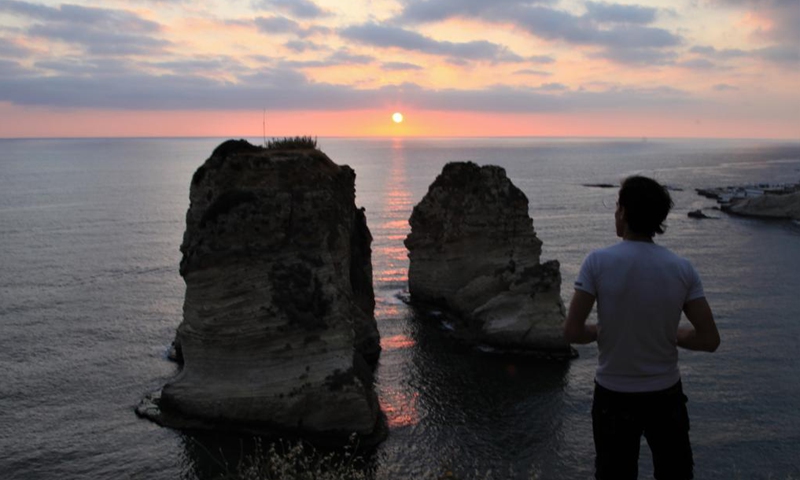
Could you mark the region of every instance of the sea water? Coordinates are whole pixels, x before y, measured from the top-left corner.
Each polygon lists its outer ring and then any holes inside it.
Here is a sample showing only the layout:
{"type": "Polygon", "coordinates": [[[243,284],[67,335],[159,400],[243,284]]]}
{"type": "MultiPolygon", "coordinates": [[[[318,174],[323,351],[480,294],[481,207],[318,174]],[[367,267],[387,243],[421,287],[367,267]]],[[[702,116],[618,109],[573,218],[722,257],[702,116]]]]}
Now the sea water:
{"type": "MultiPolygon", "coordinates": [[[[693,189],[747,183],[800,182],[800,142],[743,140],[544,139],[319,139],[319,146],[336,162],[356,169],[357,205],[365,207],[372,235],[376,316],[384,347],[376,373],[376,387],[390,426],[389,438],[367,457],[381,479],[436,478],[449,470],[469,479],[478,472],[489,478],[526,478],[533,471],[542,479],[587,479],[593,476],[593,446],[590,414],[596,346],[579,346],[580,357],[568,363],[492,356],[452,343],[435,320],[418,318],[397,297],[405,289],[408,260],[403,244],[411,211],[447,161],[500,165],[528,198],[537,235],[544,242],[542,258],[561,261],[562,295],[568,303],[572,283],[587,252],[615,242],[613,215],[617,190],[583,186],[592,183],[617,183],[630,174],[645,174],[671,186],[676,207],[669,217],[667,233],[656,240],[691,260],[699,272],[723,339],[716,354],[680,351],[680,364],[689,407],[697,478],[783,479],[800,476],[800,236],[798,223],[732,217],[712,209],[714,201],[698,196],[693,189]],[[685,214],[698,207],[717,219],[695,220],[685,214]]],[[[208,479],[232,469],[250,449],[252,437],[181,433],[135,417],[133,408],[144,394],[160,387],[178,371],[165,354],[181,318],[184,284],[177,271],[191,175],[223,139],[77,139],[69,140],[0,140],[0,477],[7,479],[208,479]]],[[[643,441],[640,468],[642,479],[652,476],[648,449],[643,441]]]]}

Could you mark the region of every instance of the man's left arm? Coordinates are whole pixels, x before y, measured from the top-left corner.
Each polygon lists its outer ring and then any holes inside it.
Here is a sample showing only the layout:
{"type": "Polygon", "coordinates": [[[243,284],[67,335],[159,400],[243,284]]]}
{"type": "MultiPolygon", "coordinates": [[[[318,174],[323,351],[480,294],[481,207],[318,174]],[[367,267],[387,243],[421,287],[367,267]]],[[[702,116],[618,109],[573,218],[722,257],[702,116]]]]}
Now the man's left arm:
{"type": "Polygon", "coordinates": [[[564,325],[564,337],[569,343],[578,344],[587,344],[596,341],[598,332],[597,325],[593,324],[586,325],[586,322],[597,298],[584,290],[575,289],[569,308],[564,325]]]}

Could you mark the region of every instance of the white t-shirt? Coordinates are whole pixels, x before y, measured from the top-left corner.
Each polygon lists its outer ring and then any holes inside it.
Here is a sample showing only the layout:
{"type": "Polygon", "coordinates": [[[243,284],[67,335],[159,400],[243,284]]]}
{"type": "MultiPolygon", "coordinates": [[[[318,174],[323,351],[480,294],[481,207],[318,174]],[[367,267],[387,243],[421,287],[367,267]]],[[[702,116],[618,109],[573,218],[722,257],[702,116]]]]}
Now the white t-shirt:
{"type": "Polygon", "coordinates": [[[585,260],[574,286],[596,297],[599,329],[598,340],[599,355],[596,381],[607,389],[623,392],[638,392],[657,391],[671,387],[681,379],[678,367],[677,330],[684,304],[705,295],[697,273],[689,261],[654,243],[624,240],[615,245],[590,253],[585,260]]]}

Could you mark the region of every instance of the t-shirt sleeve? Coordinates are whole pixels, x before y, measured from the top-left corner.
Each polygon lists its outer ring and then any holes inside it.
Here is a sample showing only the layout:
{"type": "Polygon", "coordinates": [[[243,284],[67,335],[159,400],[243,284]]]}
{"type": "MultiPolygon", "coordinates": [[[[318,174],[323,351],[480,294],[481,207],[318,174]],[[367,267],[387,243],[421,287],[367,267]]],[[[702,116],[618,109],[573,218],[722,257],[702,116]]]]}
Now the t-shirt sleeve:
{"type": "Polygon", "coordinates": [[[574,283],[574,288],[580,290],[584,291],[596,297],[597,295],[595,280],[594,261],[595,259],[593,254],[589,254],[584,261],[577,278],[574,283]]]}
{"type": "Polygon", "coordinates": [[[686,302],[700,298],[705,297],[702,283],[698,273],[695,269],[688,261],[688,291],[686,299],[686,302]]]}

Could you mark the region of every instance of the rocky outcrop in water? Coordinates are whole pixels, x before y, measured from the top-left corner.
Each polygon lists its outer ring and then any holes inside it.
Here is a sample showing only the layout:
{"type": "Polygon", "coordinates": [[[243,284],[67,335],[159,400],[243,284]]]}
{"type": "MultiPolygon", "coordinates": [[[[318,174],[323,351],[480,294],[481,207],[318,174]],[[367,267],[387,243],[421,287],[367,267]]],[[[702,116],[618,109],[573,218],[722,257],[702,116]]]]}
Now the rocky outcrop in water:
{"type": "Polygon", "coordinates": [[[409,291],[412,302],[442,309],[456,320],[458,333],[462,338],[498,349],[536,351],[555,356],[573,356],[574,352],[561,335],[565,310],[560,295],[560,274],[558,261],[540,263],[541,241],[537,238],[528,209],[528,198],[508,179],[503,168],[458,162],[447,164],[410,217],[411,231],[405,241],[410,260],[409,277],[409,291]]]}
{"type": "Polygon", "coordinates": [[[712,217],[707,215],[699,209],[698,209],[687,212],[687,216],[690,218],[699,219],[716,219],[716,217],[712,217]]]}
{"type": "Polygon", "coordinates": [[[138,412],[166,426],[305,435],[336,442],[346,439],[353,432],[372,441],[380,437],[382,417],[373,385],[370,363],[375,364],[380,348],[374,312],[370,245],[372,240],[363,211],[354,204],[354,171],[346,166],[338,166],[317,149],[266,149],[241,141],[228,141],[219,146],[192,179],[180,270],[186,284],[184,316],[176,338],[184,364],[179,375],[139,408],[138,412]]]}
{"type": "Polygon", "coordinates": [[[728,211],[740,215],[765,218],[786,219],[800,220],[800,191],[792,193],[780,195],[772,194],[767,194],[759,196],[742,199],[730,205],[728,211]]]}

